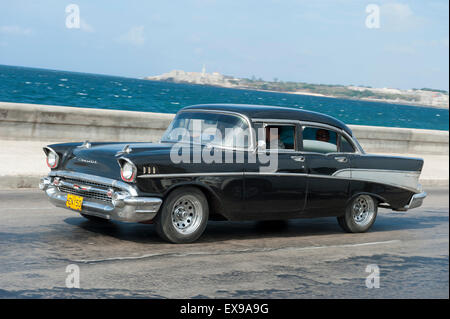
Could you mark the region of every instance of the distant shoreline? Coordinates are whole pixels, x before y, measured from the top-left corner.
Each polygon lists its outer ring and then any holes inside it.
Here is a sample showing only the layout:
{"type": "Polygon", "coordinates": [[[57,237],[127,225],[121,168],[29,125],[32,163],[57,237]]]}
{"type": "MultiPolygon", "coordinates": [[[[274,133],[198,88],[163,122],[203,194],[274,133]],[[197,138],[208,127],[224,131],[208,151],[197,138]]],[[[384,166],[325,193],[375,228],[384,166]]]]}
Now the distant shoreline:
{"type": "Polygon", "coordinates": [[[402,90],[391,88],[376,88],[360,86],[355,86],[316,84],[312,84],[301,82],[285,82],[276,80],[272,81],[265,81],[261,79],[255,79],[237,78],[223,75],[217,72],[207,73],[203,68],[202,72],[188,72],[181,70],[175,70],[159,75],[145,77],[142,79],[163,82],[213,86],[218,87],[250,90],[264,92],[293,94],[320,97],[338,98],[354,100],[369,101],[393,104],[399,104],[433,108],[438,109],[449,109],[449,96],[447,91],[428,89],[429,88],[402,90]]]}
{"type": "Polygon", "coordinates": [[[301,95],[327,98],[334,99],[339,99],[355,101],[374,102],[402,105],[408,106],[412,106],[424,108],[429,108],[443,110],[449,110],[449,106],[441,106],[422,104],[417,103],[403,100],[399,101],[391,100],[376,99],[372,98],[357,98],[338,96],[326,95],[318,93],[296,91],[296,92],[269,90],[260,89],[243,86],[227,86],[216,84],[205,84],[185,82],[178,82],[163,80],[158,80],[143,78],[144,80],[149,81],[177,84],[185,84],[202,86],[206,86],[229,89],[244,90],[260,92],[276,93],[280,94],[301,95]]]}

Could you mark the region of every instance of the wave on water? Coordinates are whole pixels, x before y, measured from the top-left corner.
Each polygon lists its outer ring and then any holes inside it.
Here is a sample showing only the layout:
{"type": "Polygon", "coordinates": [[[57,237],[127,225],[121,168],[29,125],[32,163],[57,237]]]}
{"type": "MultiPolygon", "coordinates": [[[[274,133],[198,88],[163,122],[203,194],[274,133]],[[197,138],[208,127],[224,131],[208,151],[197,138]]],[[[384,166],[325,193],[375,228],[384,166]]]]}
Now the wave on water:
{"type": "Polygon", "coordinates": [[[222,103],[258,104],[282,106],[308,110],[324,113],[335,117],[348,124],[444,130],[449,130],[449,109],[443,109],[377,102],[292,94],[235,89],[187,84],[168,83],[129,78],[61,71],[9,66],[0,65],[0,101],[81,107],[165,113],[175,113],[183,107],[195,104],[222,103]]]}

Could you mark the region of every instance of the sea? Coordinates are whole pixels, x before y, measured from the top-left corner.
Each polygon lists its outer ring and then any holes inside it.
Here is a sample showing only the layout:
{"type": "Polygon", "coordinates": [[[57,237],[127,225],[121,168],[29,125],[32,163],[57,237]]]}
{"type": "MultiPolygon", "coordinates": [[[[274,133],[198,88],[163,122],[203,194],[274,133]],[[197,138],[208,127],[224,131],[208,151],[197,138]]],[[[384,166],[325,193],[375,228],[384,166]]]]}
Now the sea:
{"type": "Polygon", "coordinates": [[[43,69],[13,66],[0,65],[0,101],[91,108],[167,113],[175,113],[183,107],[195,104],[218,103],[228,103],[272,105],[308,110],[324,113],[337,118],[347,124],[441,130],[449,130],[449,110],[427,107],[346,99],[257,91],[253,90],[225,88],[210,86],[152,81],[133,78],[43,69]]]}

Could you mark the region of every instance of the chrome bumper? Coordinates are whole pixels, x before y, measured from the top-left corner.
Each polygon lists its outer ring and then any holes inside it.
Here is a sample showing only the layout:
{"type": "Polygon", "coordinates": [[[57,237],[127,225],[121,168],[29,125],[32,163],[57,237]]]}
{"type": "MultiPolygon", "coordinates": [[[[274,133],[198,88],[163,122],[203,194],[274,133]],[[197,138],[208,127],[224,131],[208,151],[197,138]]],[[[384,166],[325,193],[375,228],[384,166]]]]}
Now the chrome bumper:
{"type": "Polygon", "coordinates": [[[108,219],[130,222],[139,222],[152,220],[156,215],[162,203],[162,199],[155,197],[138,197],[135,189],[130,185],[119,181],[91,175],[64,171],[55,171],[50,173],[48,177],[41,178],[39,188],[45,191],[51,203],[58,207],[69,209],[75,211],[66,206],[67,194],[72,192],[83,197],[82,210],[76,212],[108,219]],[[80,182],[74,183],[67,180],[74,179],[80,182]],[[89,197],[82,196],[85,191],[89,197]]]}
{"type": "Polygon", "coordinates": [[[427,193],[426,192],[423,192],[415,194],[411,197],[409,204],[403,207],[402,211],[407,211],[407,210],[419,207],[422,205],[423,201],[427,195],[427,193]]]}

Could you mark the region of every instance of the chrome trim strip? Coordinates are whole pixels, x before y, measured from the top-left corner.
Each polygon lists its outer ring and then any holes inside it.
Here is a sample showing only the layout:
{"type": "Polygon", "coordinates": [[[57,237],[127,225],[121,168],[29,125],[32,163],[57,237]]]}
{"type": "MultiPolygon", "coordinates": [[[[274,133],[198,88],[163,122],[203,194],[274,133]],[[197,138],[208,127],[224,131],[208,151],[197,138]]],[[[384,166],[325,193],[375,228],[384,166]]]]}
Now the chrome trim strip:
{"type": "Polygon", "coordinates": [[[405,171],[397,170],[375,169],[365,169],[351,168],[348,168],[335,171],[332,176],[350,178],[348,179],[354,180],[377,183],[401,188],[409,190],[415,193],[419,192],[418,186],[419,182],[420,172],[418,171],[405,171]]]}
{"type": "Polygon", "coordinates": [[[397,170],[381,169],[377,169],[359,168],[347,168],[343,169],[336,171],[333,175],[339,172],[346,171],[371,171],[384,172],[402,173],[414,175],[420,175],[420,173],[419,171],[415,171],[397,170]]]}
{"type": "MultiPolygon", "coordinates": [[[[151,174],[141,175],[137,178],[169,178],[190,177],[213,176],[297,176],[317,178],[330,179],[352,180],[366,182],[370,182],[377,183],[400,188],[416,193],[420,190],[417,189],[392,183],[387,183],[384,181],[377,181],[355,178],[351,176],[345,176],[325,175],[302,173],[273,172],[212,172],[208,173],[185,173],[163,174],[157,174],[153,175],[151,174]]],[[[351,173],[350,171],[347,172],[351,173]]],[[[409,171],[406,172],[410,173],[409,171]]]]}
{"type": "Polygon", "coordinates": [[[213,172],[209,173],[183,173],[163,174],[149,174],[139,175],[138,178],[161,178],[170,177],[174,178],[181,177],[188,177],[209,176],[235,176],[244,175],[244,173],[242,172],[213,172]]]}
{"type": "MultiPolygon", "coordinates": [[[[307,176],[326,178],[346,179],[345,177],[332,175],[306,174],[308,173],[296,173],[274,172],[209,172],[207,173],[179,173],[157,174],[147,174],[139,175],[138,178],[153,178],[176,177],[185,177],[208,176],[222,176],[243,175],[303,175],[309,175],[307,176]]],[[[403,172],[412,173],[411,171],[398,171],[403,172]]],[[[348,169],[343,169],[341,171],[345,171],[348,169]]],[[[389,172],[391,171],[385,170],[389,172]]],[[[350,171],[350,169],[347,170],[350,171]]]]}
{"type": "Polygon", "coordinates": [[[360,156],[381,157],[385,157],[401,159],[410,159],[419,160],[423,161],[423,158],[415,157],[404,156],[396,155],[379,154],[375,153],[363,153],[365,154],[360,154],[360,156]]]}
{"type": "Polygon", "coordinates": [[[103,177],[94,175],[69,171],[51,171],[48,176],[57,177],[55,176],[64,177],[85,180],[89,182],[107,185],[109,186],[118,188],[127,191],[132,196],[138,196],[136,188],[131,185],[121,181],[103,177]]]}
{"type": "Polygon", "coordinates": [[[257,175],[266,176],[298,176],[305,177],[310,176],[309,174],[305,173],[297,173],[279,172],[246,172],[245,171],[244,176],[253,176],[257,175]]]}

